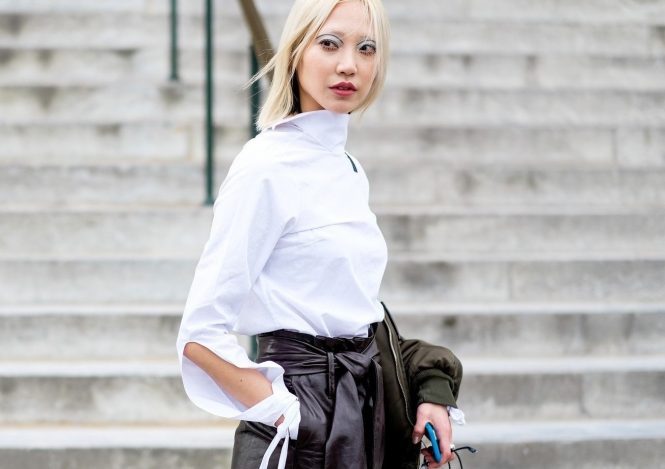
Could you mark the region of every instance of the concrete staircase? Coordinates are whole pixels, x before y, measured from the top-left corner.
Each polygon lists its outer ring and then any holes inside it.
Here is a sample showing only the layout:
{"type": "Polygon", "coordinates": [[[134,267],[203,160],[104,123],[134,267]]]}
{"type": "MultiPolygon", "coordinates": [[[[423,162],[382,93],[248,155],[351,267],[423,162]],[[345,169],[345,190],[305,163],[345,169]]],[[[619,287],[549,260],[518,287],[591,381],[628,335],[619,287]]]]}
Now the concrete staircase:
{"type": "MultiPolygon", "coordinates": [[[[456,351],[466,365],[461,401],[469,425],[455,430],[457,444],[472,443],[481,452],[463,459],[469,468],[665,468],[665,2],[466,0],[404,2],[385,0],[393,21],[393,56],[388,86],[381,101],[353,125],[348,149],[361,160],[370,177],[372,202],[391,252],[382,292],[404,335],[444,344],[456,351]]],[[[184,396],[175,358],[175,336],[196,260],[208,233],[211,211],[202,205],[202,53],[201,2],[182,2],[182,84],[167,83],[167,2],[147,0],[0,0],[0,447],[0,467],[28,469],[228,468],[234,425],[197,410],[184,396]]],[[[248,107],[242,85],[248,76],[247,35],[235,2],[218,2],[218,185],[247,135],[248,107]]],[[[275,39],[291,1],[258,1],[275,39]]]]}

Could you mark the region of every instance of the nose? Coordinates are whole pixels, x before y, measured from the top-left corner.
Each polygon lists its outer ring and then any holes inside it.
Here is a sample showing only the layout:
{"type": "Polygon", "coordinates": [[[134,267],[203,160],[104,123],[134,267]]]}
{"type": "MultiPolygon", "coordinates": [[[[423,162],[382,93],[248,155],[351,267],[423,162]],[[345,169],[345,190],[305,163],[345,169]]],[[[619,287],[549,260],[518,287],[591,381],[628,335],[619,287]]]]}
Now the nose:
{"type": "Polygon", "coordinates": [[[344,75],[350,76],[354,75],[357,71],[356,59],[353,51],[350,47],[340,54],[339,61],[337,67],[337,73],[344,75]]]}

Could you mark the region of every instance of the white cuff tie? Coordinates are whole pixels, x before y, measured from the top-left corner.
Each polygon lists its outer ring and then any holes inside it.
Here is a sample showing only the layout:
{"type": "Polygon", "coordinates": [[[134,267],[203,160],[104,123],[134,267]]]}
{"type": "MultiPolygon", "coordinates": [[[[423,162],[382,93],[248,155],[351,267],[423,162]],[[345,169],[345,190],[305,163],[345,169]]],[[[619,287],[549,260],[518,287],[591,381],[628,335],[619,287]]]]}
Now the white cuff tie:
{"type": "Polygon", "coordinates": [[[300,406],[298,398],[293,396],[294,400],[290,403],[284,413],[284,420],[277,428],[277,432],[270,444],[264,455],[259,469],[268,469],[269,460],[280,441],[284,438],[284,443],[280,455],[278,469],[284,469],[286,465],[286,460],[289,443],[289,439],[297,439],[300,420],[300,406]]]}
{"type": "Polygon", "coordinates": [[[447,407],[450,419],[452,422],[460,426],[465,425],[465,416],[464,412],[457,408],[450,406],[447,407]]]}

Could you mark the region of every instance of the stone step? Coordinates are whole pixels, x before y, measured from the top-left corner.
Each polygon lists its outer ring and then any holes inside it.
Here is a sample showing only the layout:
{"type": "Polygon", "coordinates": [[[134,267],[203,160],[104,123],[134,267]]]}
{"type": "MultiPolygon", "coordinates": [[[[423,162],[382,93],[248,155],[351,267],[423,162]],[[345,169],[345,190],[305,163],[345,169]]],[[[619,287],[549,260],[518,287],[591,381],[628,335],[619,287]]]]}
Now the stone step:
{"type": "Polygon", "coordinates": [[[472,360],[460,354],[460,358],[464,365],[464,383],[458,403],[471,421],[497,421],[541,419],[560,420],[584,418],[597,419],[628,418],[662,418],[665,414],[665,399],[662,392],[662,384],[665,379],[665,356],[637,357],[568,357],[549,359],[534,357],[527,359],[494,359],[472,360]],[[634,399],[636,394],[640,396],[639,400],[634,399]]]}
{"type": "MultiPolygon", "coordinates": [[[[661,253],[634,253],[628,256],[599,253],[592,255],[560,253],[546,258],[542,253],[535,256],[520,255],[443,253],[436,256],[392,255],[382,282],[382,296],[386,301],[471,302],[522,302],[543,301],[574,302],[627,301],[662,302],[665,298],[665,291],[661,288],[665,280],[665,256],[661,253]]],[[[34,304],[65,303],[79,304],[102,303],[106,304],[184,302],[191,283],[196,262],[195,258],[134,257],[122,258],[116,256],[105,258],[56,258],[8,259],[0,261],[0,304],[34,304]]]]}
{"type": "Polygon", "coordinates": [[[361,120],[351,125],[347,148],[362,162],[382,159],[420,164],[432,161],[456,167],[500,166],[504,168],[516,167],[540,169],[551,168],[599,168],[606,167],[631,168],[662,167],[665,163],[665,130],[657,127],[601,127],[577,126],[573,128],[550,126],[546,127],[486,126],[479,125],[469,126],[426,124],[418,127],[410,126],[392,126],[365,123],[361,120]]]}
{"type": "MultiPolygon", "coordinates": [[[[47,43],[35,48],[9,47],[0,49],[0,86],[32,85],[45,86],[98,86],[109,85],[121,82],[142,82],[157,85],[169,80],[170,68],[170,56],[164,46],[144,47],[118,47],[110,43],[106,48],[74,46],[68,47],[50,47],[47,43]]],[[[242,87],[249,78],[249,62],[248,47],[244,48],[235,47],[231,49],[225,48],[215,52],[215,78],[225,86],[242,87]]],[[[201,47],[180,48],[178,53],[180,81],[194,85],[204,86],[204,52],[201,47]]],[[[649,70],[659,66],[649,58],[641,59],[630,59],[645,77],[648,82],[649,70]]]]}
{"type": "MultiPolygon", "coordinates": [[[[500,165],[505,168],[561,169],[644,168],[665,168],[665,127],[630,128],[593,127],[569,129],[552,127],[533,128],[429,125],[419,125],[409,127],[367,123],[361,120],[351,125],[347,149],[363,163],[376,160],[391,164],[395,161],[404,160],[466,168],[500,165]]],[[[203,129],[199,122],[181,123],[152,119],[143,122],[85,123],[0,124],[0,162],[53,164],[58,162],[95,164],[102,162],[148,160],[186,160],[203,161],[204,145],[203,129]]],[[[235,157],[249,137],[249,124],[241,125],[237,122],[234,126],[218,125],[215,134],[217,160],[228,163],[235,157]]]]}
{"type": "Polygon", "coordinates": [[[3,351],[3,360],[78,360],[84,357],[89,360],[131,360],[139,358],[145,360],[167,359],[175,356],[175,342],[182,315],[182,307],[167,305],[152,308],[132,306],[113,308],[106,308],[92,305],[87,308],[71,307],[58,311],[38,307],[29,309],[23,308],[3,307],[0,316],[0,337],[7,341],[3,351]]]}
{"type": "MultiPolygon", "coordinates": [[[[104,428],[85,426],[47,426],[36,428],[10,426],[0,429],[0,464],[4,467],[19,467],[25,469],[42,469],[46,467],[95,467],[101,469],[146,469],[160,467],[195,467],[201,469],[229,469],[234,428],[217,424],[205,426],[111,426],[104,428]]],[[[665,423],[661,420],[624,420],[576,421],[557,422],[520,422],[471,424],[453,429],[458,448],[470,443],[479,449],[475,456],[463,451],[462,459],[467,466],[480,469],[518,469],[542,467],[543,461],[547,461],[547,467],[553,469],[625,469],[638,467],[663,469],[661,444],[665,434],[665,423]]]]}
{"type": "MultiPolygon", "coordinates": [[[[608,305],[528,304],[510,303],[502,305],[480,304],[471,309],[469,305],[444,304],[435,308],[415,305],[403,306],[391,302],[387,304],[393,313],[400,332],[405,338],[416,338],[448,347],[461,357],[476,359],[484,357],[553,357],[590,356],[615,357],[665,355],[665,304],[608,305]]],[[[90,360],[130,360],[138,358],[149,360],[173,358],[175,351],[175,343],[183,308],[180,304],[143,305],[126,305],[107,307],[89,305],[5,306],[0,309],[0,340],[3,345],[3,360],[75,360],[85,357],[90,360]]],[[[239,337],[241,343],[249,347],[250,339],[239,337]]]]}
{"type": "Polygon", "coordinates": [[[665,174],[656,169],[646,170],[569,170],[517,169],[499,166],[467,170],[447,167],[445,163],[416,163],[406,158],[389,165],[371,161],[363,164],[370,181],[370,201],[375,204],[420,204],[477,206],[485,204],[504,205],[532,204],[540,206],[569,205],[655,207],[663,204],[665,200],[665,174]]]}
{"type": "Polygon", "coordinates": [[[549,260],[489,261],[490,255],[484,253],[477,256],[474,261],[455,260],[453,254],[437,261],[431,256],[424,256],[418,260],[398,260],[398,256],[393,255],[385,274],[382,285],[383,296],[390,301],[572,301],[660,301],[665,295],[660,286],[665,279],[665,264],[658,260],[638,260],[634,254],[623,260],[610,260],[612,254],[600,254],[593,260],[581,260],[575,256],[549,260]]]}
{"type": "Polygon", "coordinates": [[[628,251],[640,248],[657,250],[664,248],[665,230],[665,214],[652,213],[641,215],[622,215],[616,216],[604,214],[553,215],[498,215],[492,216],[464,215],[399,215],[379,217],[379,224],[387,240],[390,252],[408,252],[417,251],[436,252],[442,250],[460,250],[484,252],[550,252],[576,250],[587,252],[600,251],[628,251]],[[640,239],[636,238],[636,226],[640,227],[640,239]]]}
{"type": "Polygon", "coordinates": [[[452,304],[446,307],[424,308],[413,305],[401,308],[388,303],[390,310],[396,312],[395,317],[400,333],[407,338],[416,338],[448,347],[461,357],[567,357],[575,355],[612,357],[659,354],[665,354],[665,344],[661,339],[665,331],[665,306],[654,304],[617,305],[597,304],[510,304],[499,306],[490,303],[480,304],[474,307],[452,304]]]}
{"type": "Polygon", "coordinates": [[[406,52],[392,54],[388,73],[387,86],[396,85],[405,86],[409,84],[441,89],[471,87],[482,89],[487,88],[519,89],[528,88],[555,89],[625,89],[635,91],[661,90],[663,86],[663,74],[665,63],[662,57],[610,56],[580,56],[536,54],[476,53],[442,53],[414,54],[406,52]]]}
{"type": "MultiPolygon", "coordinates": [[[[632,418],[650,419],[665,418],[665,397],[662,392],[662,383],[665,378],[665,356],[633,357],[583,357],[477,360],[460,357],[464,366],[464,383],[458,403],[470,421],[541,420],[632,418]],[[639,389],[639,399],[635,399],[635,389],[639,389]]],[[[136,424],[212,422],[219,419],[196,408],[184,394],[176,360],[165,361],[125,361],[121,362],[59,361],[32,362],[25,360],[1,363],[3,424],[41,425],[57,423],[80,424],[136,424]]]]}
{"type": "MultiPolygon", "coordinates": [[[[466,127],[426,125],[408,127],[370,124],[360,121],[351,126],[347,149],[362,162],[377,160],[389,163],[406,159],[428,164],[432,162],[462,168],[493,166],[545,169],[618,168],[652,168],[665,166],[665,129],[661,127],[629,128],[600,127],[567,129],[561,128],[530,128],[470,126],[466,127]]],[[[55,123],[0,125],[0,163],[96,163],[118,161],[153,160],[188,160],[203,161],[204,141],[202,126],[196,122],[182,123],[154,120],[126,123],[120,120],[115,123],[99,124],[82,123],[60,124],[55,123]]],[[[239,126],[237,122],[235,126],[218,125],[215,134],[217,160],[229,162],[235,157],[249,137],[248,124],[239,126]]]]}
{"type": "Polygon", "coordinates": [[[421,87],[417,89],[387,88],[383,95],[365,114],[367,122],[381,122],[398,125],[409,124],[463,126],[467,125],[500,126],[512,125],[521,127],[542,126],[656,126],[665,121],[665,94],[654,92],[641,92],[553,90],[455,90],[428,89],[421,87]]]}
{"type": "MultiPolygon", "coordinates": [[[[24,0],[20,2],[8,2],[0,3],[0,13],[28,13],[33,14],[38,13],[42,14],[47,13],[80,13],[84,12],[91,13],[99,13],[122,12],[143,13],[147,14],[151,12],[158,11],[164,13],[168,12],[168,6],[156,9],[161,2],[153,2],[150,0],[98,0],[95,2],[87,2],[83,0],[61,0],[55,3],[48,0],[24,0]]],[[[202,11],[199,8],[197,12],[202,11]]]]}
{"type": "MultiPolygon", "coordinates": [[[[186,164],[195,161],[201,164],[205,159],[205,138],[203,125],[198,121],[181,121],[153,118],[143,121],[126,122],[121,119],[112,122],[102,123],[77,122],[67,123],[48,122],[15,124],[0,124],[0,141],[4,142],[0,150],[0,164],[27,164],[50,165],[64,164],[70,166],[77,164],[92,165],[125,164],[172,161],[186,164]]],[[[217,124],[215,134],[215,157],[225,169],[242,148],[249,138],[249,121],[245,126],[237,122],[233,126],[217,124]]]]}
{"type": "MultiPolygon", "coordinates": [[[[416,205],[463,208],[470,210],[479,207],[536,207],[540,210],[585,207],[589,210],[610,209],[658,209],[665,205],[665,171],[657,168],[612,170],[600,169],[528,169],[504,167],[461,169],[432,161],[417,164],[407,159],[389,163],[373,160],[361,160],[370,182],[370,202],[374,207],[399,205],[412,207],[416,205]]],[[[199,163],[153,163],[124,162],[112,164],[2,164],[0,174],[0,200],[10,201],[6,208],[35,207],[57,207],[101,205],[140,205],[163,206],[200,204],[204,199],[204,172],[199,163]]],[[[214,196],[226,174],[228,163],[219,163],[214,185],[214,196]]]]}
{"type": "MultiPolygon", "coordinates": [[[[604,213],[487,213],[426,212],[410,211],[375,210],[390,253],[429,252],[526,253],[549,252],[631,252],[637,249],[655,251],[665,249],[665,210],[645,210],[641,213],[604,213]]],[[[198,257],[209,235],[212,213],[212,207],[192,206],[160,209],[148,208],[134,208],[63,210],[0,210],[0,258],[15,258],[41,256],[109,256],[154,255],[198,257]]]]}
{"type": "MultiPolygon", "coordinates": [[[[107,50],[75,48],[69,49],[49,48],[47,44],[43,44],[42,48],[28,49],[5,48],[0,50],[0,86],[27,84],[50,86],[63,86],[86,83],[107,84],[135,79],[145,74],[145,69],[150,70],[154,67],[147,67],[139,60],[143,54],[136,48],[114,48],[110,46],[107,50]]],[[[161,75],[154,75],[155,79],[166,79],[166,57],[160,61],[161,75]]],[[[166,55],[162,50],[160,55],[166,55]]]]}
{"type": "Polygon", "coordinates": [[[188,424],[219,421],[216,417],[197,408],[185,395],[176,359],[167,360],[99,362],[77,359],[67,362],[46,361],[42,362],[32,362],[25,360],[0,363],[0,374],[3,382],[1,407],[3,415],[3,424],[41,425],[54,423],[112,425],[125,424],[135,425],[179,423],[188,424]]]}
{"type": "MultiPolygon", "coordinates": [[[[0,141],[4,142],[0,150],[0,162],[24,163],[29,162],[52,164],[59,163],[85,162],[92,163],[122,161],[144,161],[185,160],[192,157],[202,134],[201,125],[161,121],[125,123],[120,120],[116,123],[104,124],[36,124],[0,125],[0,141]]],[[[221,150],[228,148],[226,142],[227,138],[217,142],[221,150]]],[[[225,135],[233,134],[231,128],[225,135]]],[[[242,136],[246,140],[246,131],[242,136]]]]}
{"type": "Polygon", "coordinates": [[[665,436],[665,423],[661,420],[616,420],[547,422],[508,422],[473,424],[453,429],[458,448],[465,444],[471,444],[479,450],[474,456],[465,451],[462,457],[466,467],[485,469],[501,468],[510,469],[538,468],[543,467],[555,469],[600,469],[617,468],[626,469],[639,467],[659,469],[665,468],[662,459],[662,443],[665,436]]]}
{"type": "MultiPolygon", "coordinates": [[[[391,19],[409,17],[420,18],[435,15],[439,18],[451,20],[504,21],[541,22],[565,21],[583,23],[611,23],[628,24],[635,23],[660,25],[665,23],[665,6],[659,1],[644,3],[639,2],[608,6],[603,2],[588,2],[582,3],[571,0],[542,0],[536,3],[525,4],[519,0],[505,0],[499,5],[491,0],[476,0],[472,3],[463,0],[449,1],[444,9],[438,0],[419,0],[418,9],[399,0],[383,0],[391,19]]],[[[169,3],[146,0],[98,0],[92,3],[84,0],[61,0],[56,3],[46,0],[24,0],[20,2],[0,4],[0,13],[79,13],[83,12],[96,13],[120,12],[150,14],[165,14],[169,12],[169,3]]],[[[265,15],[278,15],[285,16],[291,6],[290,2],[269,0],[256,0],[257,8],[265,15]]],[[[202,15],[204,7],[202,2],[184,2],[177,6],[181,15],[202,15]]],[[[217,15],[238,18],[240,14],[239,9],[234,2],[216,4],[217,15]]]]}
{"type": "Polygon", "coordinates": [[[50,207],[84,204],[106,204],[115,205],[156,204],[162,206],[187,205],[200,204],[204,199],[204,176],[202,168],[198,165],[189,163],[179,163],[141,164],[136,162],[119,164],[66,165],[50,164],[39,165],[11,164],[3,165],[0,174],[0,200],[10,201],[19,205],[45,205],[50,207]]]}
{"type": "MultiPolygon", "coordinates": [[[[166,15],[153,16],[106,11],[105,13],[63,12],[54,12],[46,14],[35,14],[31,12],[4,14],[0,16],[0,47],[40,47],[45,43],[44,38],[48,36],[51,47],[68,47],[84,44],[88,47],[93,46],[99,47],[105,44],[114,44],[114,47],[132,48],[150,44],[168,44],[168,19],[166,15]]],[[[186,17],[181,19],[180,24],[186,37],[201,30],[201,25],[195,26],[194,18],[186,17]]],[[[196,34],[197,42],[202,42],[203,34],[196,34]]],[[[240,30],[241,25],[236,25],[236,30],[240,30]]],[[[231,24],[230,18],[224,22],[231,24]]]]}
{"type": "MultiPolygon", "coordinates": [[[[665,88],[662,78],[665,70],[665,62],[662,57],[600,56],[543,56],[528,54],[497,54],[419,53],[399,50],[392,54],[388,77],[388,86],[416,86],[448,88],[491,88],[518,89],[522,88],[565,89],[624,89],[634,91],[657,91],[665,88]]],[[[163,48],[89,49],[74,48],[62,49],[45,47],[38,49],[0,49],[0,86],[22,85],[65,86],[92,84],[99,85],[132,80],[152,80],[158,83],[167,79],[169,67],[168,56],[163,48]]],[[[241,86],[250,74],[247,50],[222,48],[215,56],[216,78],[241,86]]],[[[204,75],[203,52],[197,47],[180,50],[179,57],[181,78],[184,82],[202,85],[204,75]]]]}
{"type": "MultiPolygon", "coordinates": [[[[513,90],[442,89],[417,87],[392,87],[385,90],[381,99],[367,111],[363,120],[372,124],[418,126],[504,126],[512,125],[521,127],[564,126],[602,126],[649,127],[665,125],[665,92],[546,90],[535,89],[513,90]]],[[[107,123],[121,120],[128,122],[154,119],[167,114],[176,122],[184,120],[199,122],[203,113],[203,93],[200,87],[166,84],[159,86],[139,83],[119,84],[100,87],[87,87],[21,86],[0,88],[0,99],[3,103],[3,114],[0,118],[0,123],[9,124],[40,123],[44,122],[75,123],[85,119],[92,123],[107,123]]],[[[233,89],[218,86],[216,118],[219,123],[248,122],[247,90],[233,89]]]]}
{"type": "Polygon", "coordinates": [[[235,424],[188,425],[180,426],[163,423],[151,426],[66,426],[62,425],[31,427],[17,426],[0,427],[0,467],[28,469],[60,468],[139,469],[173,468],[229,469],[235,424]]]}
{"type": "MultiPolygon", "coordinates": [[[[399,21],[393,21],[392,48],[406,50],[416,45],[420,51],[488,52],[499,53],[511,52],[561,54],[600,54],[605,55],[624,54],[647,56],[662,54],[665,48],[662,26],[634,22],[587,24],[569,20],[554,23],[551,18],[536,21],[506,20],[489,21],[447,18],[429,10],[416,17],[401,17],[399,21]]],[[[52,12],[48,14],[15,13],[0,15],[0,47],[40,47],[46,34],[52,46],[67,47],[83,44],[88,46],[103,47],[110,43],[124,47],[135,47],[168,44],[168,15],[140,15],[129,13],[86,14],[79,12],[52,12]]],[[[250,44],[246,25],[236,15],[226,15],[216,20],[215,31],[216,44],[221,48],[229,44],[250,44]]],[[[182,43],[185,47],[203,42],[203,22],[199,16],[182,16],[179,22],[182,43]]],[[[278,37],[284,22],[284,15],[267,15],[265,21],[272,38],[278,37]]]]}
{"type": "MultiPolygon", "coordinates": [[[[25,86],[0,88],[0,99],[4,104],[3,114],[0,120],[1,124],[37,124],[48,123],[71,124],[86,120],[90,123],[107,124],[121,121],[127,123],[152,119],[160,119],[167,115],[172,123],[186,123],[202,125],[200,120],[203,115],[203,88],[173,84],[157,85],[137,82],[135,83],[118,83],[105,86],[82,86],[61,88],[56,86],[25,86]]],[[[225,106],[216,106],[216,118],[221,121],[232,121],[241,117],[244,111],[248,116],[246,92],[241,90],[231,91],[227,87],[219,86],[219,92],[224,95],[225,106]]]]}

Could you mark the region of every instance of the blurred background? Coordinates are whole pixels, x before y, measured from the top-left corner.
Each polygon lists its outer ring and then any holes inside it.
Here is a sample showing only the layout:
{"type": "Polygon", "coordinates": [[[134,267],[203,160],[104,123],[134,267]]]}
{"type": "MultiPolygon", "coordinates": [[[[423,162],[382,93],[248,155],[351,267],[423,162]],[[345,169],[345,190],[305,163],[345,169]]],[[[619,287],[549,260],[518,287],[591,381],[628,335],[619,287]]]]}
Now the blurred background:
{"type": "MultiPolygon", "coordinates": [[[[380,101],[361,118],[354,116],[347,149],[362,162],[370,180],[371,202],[389,246],[389,263],[381,292],[404,334],[451,347],[466,365],[460,402],[469,425],[455,429],[455,443],[478,446],[480,453],[463,459],[467,468],[665,468],[665,0],[384,0],[394,27],[388,85],[380,101]]],[[[207,237],[212,213],[205,201],[204,1],[179,1],[177,81],[170,63],[170,3],[166,0],[0,0],[0,468],[228,468],[235,422],[217,419],[195,408],[185,397],[178,370],[174,341],[196,262],[207,237]]],[[[250,92],[242,88],[250,76],[250,35],[236,0],[215,0],[215,195],[231,160],[250,136],[250,92]]],[[[256,1],[274,44],[292,2],[287,0],[256,1]]]]}

